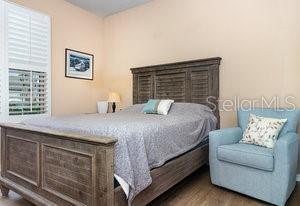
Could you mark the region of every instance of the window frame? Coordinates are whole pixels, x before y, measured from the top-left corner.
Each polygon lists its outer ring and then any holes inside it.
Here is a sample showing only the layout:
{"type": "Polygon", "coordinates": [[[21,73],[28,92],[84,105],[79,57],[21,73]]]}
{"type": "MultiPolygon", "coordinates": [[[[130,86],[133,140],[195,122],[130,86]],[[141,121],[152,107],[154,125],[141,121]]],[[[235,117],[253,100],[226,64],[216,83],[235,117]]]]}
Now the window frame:
{"type": "Polygon", "coordinates": [[[51,62],[52,46],[52,21],[50,16],[46,14],[34,10],[17,4],[5,1],[0,0],[0,28],[0,44],[4,46],[0,47],[0,54],[3,53],[2,62],[0,58],[0,73],[0,81],[3,81],[0,84],[1,99],[0,102],[0,122],[13,122],[17,123],[33,117],[51,116],[52,112],[52,93],[51,89],[52,85],[52,66],[51,62]],[[49,20],[49,26],[47,44],[47,52],[48,50],[47,59],[47,67],[44,69],[38,69],[34,65],[31,70],[28,62],[28,68],[10,68],[8,61],[8,10],[10,6],[18,7],[27,11],[31,15],[39,15],[43,16],[49,20]],[[47,90],[47,112],[42,114],[36,114],[14,115],[10,115],[9,112],[9,69],[17,69],[30,71],[45,72],[47,73],[47,82],[46,86],[47,90]],[[2,31],[2,37],[1,34],[1,29],[2,31]]]}

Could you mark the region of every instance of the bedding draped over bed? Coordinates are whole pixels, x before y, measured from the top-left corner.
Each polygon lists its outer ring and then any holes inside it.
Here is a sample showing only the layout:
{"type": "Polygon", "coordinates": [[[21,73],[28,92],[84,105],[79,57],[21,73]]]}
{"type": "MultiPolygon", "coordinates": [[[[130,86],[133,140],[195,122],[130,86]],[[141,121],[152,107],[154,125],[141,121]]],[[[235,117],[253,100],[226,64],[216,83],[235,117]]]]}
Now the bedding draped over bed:
{"type": "Polygon", "coordinates": [[[38,118],[25,121],[24,124],[52,129],[89,135],[114,137],[118,140],[115,153],[115,174],[123,179],[129,186],[129,191],[128,198],[130,203],[134,197],[151,184],[152,180],[150,174],[150,170],[156,167],[162,166],[165,162],[175,157],[188,151],[200,143],[204,138],[208,136],[209,131],[216,129],[217,120],[210,109],[204,105],[185,103],[174,103],[168,115],[142,114],[143,105],[135,105],[116,113],[110,114],[99,114],[83,115],[60,117],[38,118]]]}

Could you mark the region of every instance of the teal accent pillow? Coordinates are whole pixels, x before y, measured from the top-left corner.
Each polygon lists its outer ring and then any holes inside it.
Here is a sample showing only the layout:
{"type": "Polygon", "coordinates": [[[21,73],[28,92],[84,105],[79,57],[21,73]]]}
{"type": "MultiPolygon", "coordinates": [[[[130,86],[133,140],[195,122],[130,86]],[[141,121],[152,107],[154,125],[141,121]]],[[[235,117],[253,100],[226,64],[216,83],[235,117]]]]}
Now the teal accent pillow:
{"type": "Polygon", "coordinates": [[[143,113],[150,114],[157,114],[158,104],[159,106],[160,100],[152,99],[150,99],[144,107],[143,109],[143,113]]]}

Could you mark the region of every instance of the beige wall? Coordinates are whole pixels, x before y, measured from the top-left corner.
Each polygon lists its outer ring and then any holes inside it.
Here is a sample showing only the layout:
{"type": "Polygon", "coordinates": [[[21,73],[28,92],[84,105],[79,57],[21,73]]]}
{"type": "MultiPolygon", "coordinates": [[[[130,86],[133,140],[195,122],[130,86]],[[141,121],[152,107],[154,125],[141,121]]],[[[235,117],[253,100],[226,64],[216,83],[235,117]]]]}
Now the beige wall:
{"type": "MultiPolygon", "coordinates": [[[[116,91],[121,93],[123,105],[130,105],[132,97],[131,75],[128,68],[132,67],[217,56],[222,57],[220,94],[222,99],[232,99],[236,94],[243,99],[250,98],[258,98],[263,95],[269,98],[276,94],[282,98],[287,95],[294,95],[297,99],[293,101],[299,108],[300,104],[300,6],[297,0],[229,0],[225,1],[219,0],[155,0],[149,3],[106,18],[104,22],[104,77],[103,81],[106,91],[116,91]]],[[[235,112],[223,112],[221,115],[222,127],[232,126],[236,124],[235,112]]]]}
{"type": "MultiPolygon", "coordinates": [[[[121,93],[124,106],[132,104],[132,95],[131,76],[129,68],[134,67],[185,60],[217,56],[222,57],[220,84],[220,93],[221,99],[233,99],[236,95],[243,99],[256,99],[264,96],[269,99],[275,95],[281,99],[281,106],[284,106],[284,97],[291,95],[297,98],[292,101],[299,108],[300,102],[300,0],[229,0],[225,1],[219,0],[155,0],[147,4],[106,18],[104,22],[104,74],[103,82],[106,91],[116,91],[121,93]]],[[[221,127],[227,127],[236,126],[236,112],[221,112],[221,127]]]]}
{"type": "Polygon", "coordinates": [[[55,115],[62,115],[92,112],[96,112],[96,101],[102,98],[101,91],[101,78],[102,74],[101,70],[103,63],[102,53],[103,43],[103,20],[92,14],[62,0],[13,0],[11,1],[42,12],[51,16],[52,22],[52,113],[55,115]],[[65,78],[65,48],[73,49],[93,54],[95,59],[95,68],[94,81],[81,80],[75,79],[65,78]]]}
{"type": "MultiPolygon", "coordinates": [[[[300,55],[300,12],[299,14],[300,4],[298,0],[230,0],[226,1],[218,0],[154,0],[149,3],[109,17],[104,20],[92,14],[62,0],[11,0],[11,1],[46,13],[52,17],[52,106],[54,115],[60,115],[92,112],[96,110],[95,104],[98,99],[105,99],[108,91],[116,91],[121,93],[123,106],[130,105],[132,100],[131,74],[129,69],[132,67],[217,56],[223,57],[221,68],[221,99],[233,99],[235,95],[245,99],[258,98],[263,95],[270,98],[275,94],[282,98],[287,95],[293,95],[297,98],[293,101],[300,107],[300,80],[300,58],[296,58],[300,55]],[[95,58],[95,81],[89,81],[64,78],[64,48],[70,48],[94,54],[95,58]],[[80,25],[80,29],[75,25],[80,25]]],[[[232,126],[236,124],[235,112],[222,112],[222,127],[232,126]]]]}

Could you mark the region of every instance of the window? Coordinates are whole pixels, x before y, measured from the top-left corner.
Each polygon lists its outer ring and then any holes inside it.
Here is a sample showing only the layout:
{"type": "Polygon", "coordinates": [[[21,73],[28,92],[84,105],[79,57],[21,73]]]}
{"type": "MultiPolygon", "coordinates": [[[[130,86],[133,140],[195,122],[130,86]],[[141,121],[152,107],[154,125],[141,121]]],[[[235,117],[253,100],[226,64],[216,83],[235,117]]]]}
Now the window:
{"type": "Polygon", "coordinates": [[[51,84],[51,73],[50,56],[51,52],[50,45],[51,34],[50,21],[50,17],[46,15],[0,0],[0,77],[0,120],[17,121],[21,120],[32,115],[49,115],[51,112],[51,84]]]}

